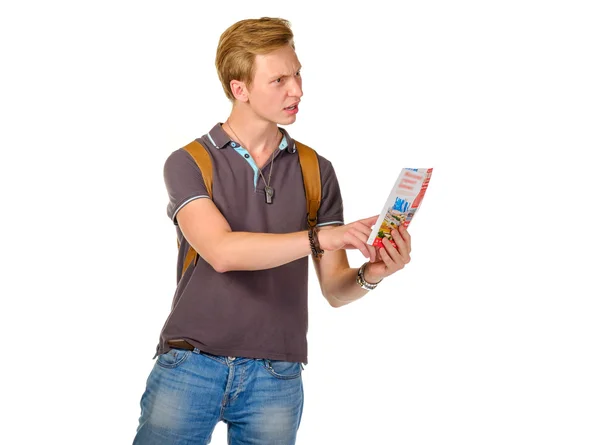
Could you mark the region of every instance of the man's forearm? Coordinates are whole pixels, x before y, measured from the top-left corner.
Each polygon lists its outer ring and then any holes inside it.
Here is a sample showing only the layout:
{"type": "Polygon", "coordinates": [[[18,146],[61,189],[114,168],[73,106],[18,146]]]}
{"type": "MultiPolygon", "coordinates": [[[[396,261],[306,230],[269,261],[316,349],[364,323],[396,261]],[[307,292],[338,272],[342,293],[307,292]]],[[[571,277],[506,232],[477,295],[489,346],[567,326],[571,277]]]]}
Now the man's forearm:
{"type": "Polygon", "coordinates": [[[239,270],[262,270],[279,266],[309,255],[311,251],[307,231],[282,234],[278,234],[243,232],[228,232],[215,247],[214,258],[218,258],[212,266],[219,272],[239,270]]]}
{"type": "Polygon", "coordinates": [[[331,282],[330,287],[327,291],[328,295],[333,306],[340,307],[350,303],[359,299],[369,292],[358,285],[356,281],[358,270],[358,268],[347,268],[338,273],[334,281],[331,282]]]}

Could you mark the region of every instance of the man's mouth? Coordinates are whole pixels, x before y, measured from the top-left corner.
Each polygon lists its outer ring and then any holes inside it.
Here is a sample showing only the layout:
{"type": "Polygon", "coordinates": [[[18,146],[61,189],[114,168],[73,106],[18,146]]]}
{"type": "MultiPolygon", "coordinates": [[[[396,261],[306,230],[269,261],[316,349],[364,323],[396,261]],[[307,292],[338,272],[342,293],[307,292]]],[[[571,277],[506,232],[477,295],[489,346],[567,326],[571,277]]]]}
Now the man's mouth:
{"type": "Polygon", "coordinates": [[[286,107],[285,110],[290,110],[288,111],[295,110],[297,108],[298,104],[298,103],[295,104],[289,107],[286,107]]]}

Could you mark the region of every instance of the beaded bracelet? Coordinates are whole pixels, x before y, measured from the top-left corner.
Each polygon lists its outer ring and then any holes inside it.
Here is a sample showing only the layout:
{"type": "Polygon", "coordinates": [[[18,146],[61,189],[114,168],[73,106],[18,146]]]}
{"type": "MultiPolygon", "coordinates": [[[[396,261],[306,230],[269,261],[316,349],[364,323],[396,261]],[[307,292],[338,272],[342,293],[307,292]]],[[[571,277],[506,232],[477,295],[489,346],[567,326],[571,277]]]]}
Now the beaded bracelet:
{"type": "Polygon", "coordinates": [[[310,227],[308,233],[309,240],[312,254],[315,259],[320,259],[324,252],[320,247],[317,234],[319,230],[315,227],[310,227]]]}

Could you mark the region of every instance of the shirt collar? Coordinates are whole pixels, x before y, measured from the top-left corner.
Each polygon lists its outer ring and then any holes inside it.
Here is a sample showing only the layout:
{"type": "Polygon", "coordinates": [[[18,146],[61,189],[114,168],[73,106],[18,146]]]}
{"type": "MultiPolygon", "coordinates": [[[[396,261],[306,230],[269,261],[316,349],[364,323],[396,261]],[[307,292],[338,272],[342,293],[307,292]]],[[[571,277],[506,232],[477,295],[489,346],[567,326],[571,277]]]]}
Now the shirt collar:
{"type": "MultiPolygon", "coordinates": [[[[217,123],[210,131],[207,135],[209,140],[216,149],[223,149],[229,147],[236,148],[231,144],[236,144],[223,129],[221,123],[217,123]]],[[[283,135],[279,148],[281,151],[286,149],[290,153],[296,153],[296,148],[295,143],[286,130],[278,126],[283,135]]]]}

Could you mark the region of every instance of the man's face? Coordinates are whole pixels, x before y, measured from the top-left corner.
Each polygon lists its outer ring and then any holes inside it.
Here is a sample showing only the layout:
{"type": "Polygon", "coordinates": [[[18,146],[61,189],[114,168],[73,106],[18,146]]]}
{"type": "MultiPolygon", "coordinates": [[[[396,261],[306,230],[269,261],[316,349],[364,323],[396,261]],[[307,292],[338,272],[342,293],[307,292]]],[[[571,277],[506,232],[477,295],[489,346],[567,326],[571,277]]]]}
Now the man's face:
{"type": "Polygon", "coordinates": [[[287,45],[270,53],[256,56],[255,61],[255,74],[248,95],[249,103],[256,114],[268,121],[283,125],[295,123],[298,105],[303,94],[302,89],[302,80],[300,76],[300,63],[293,48],[287,45]]]}

